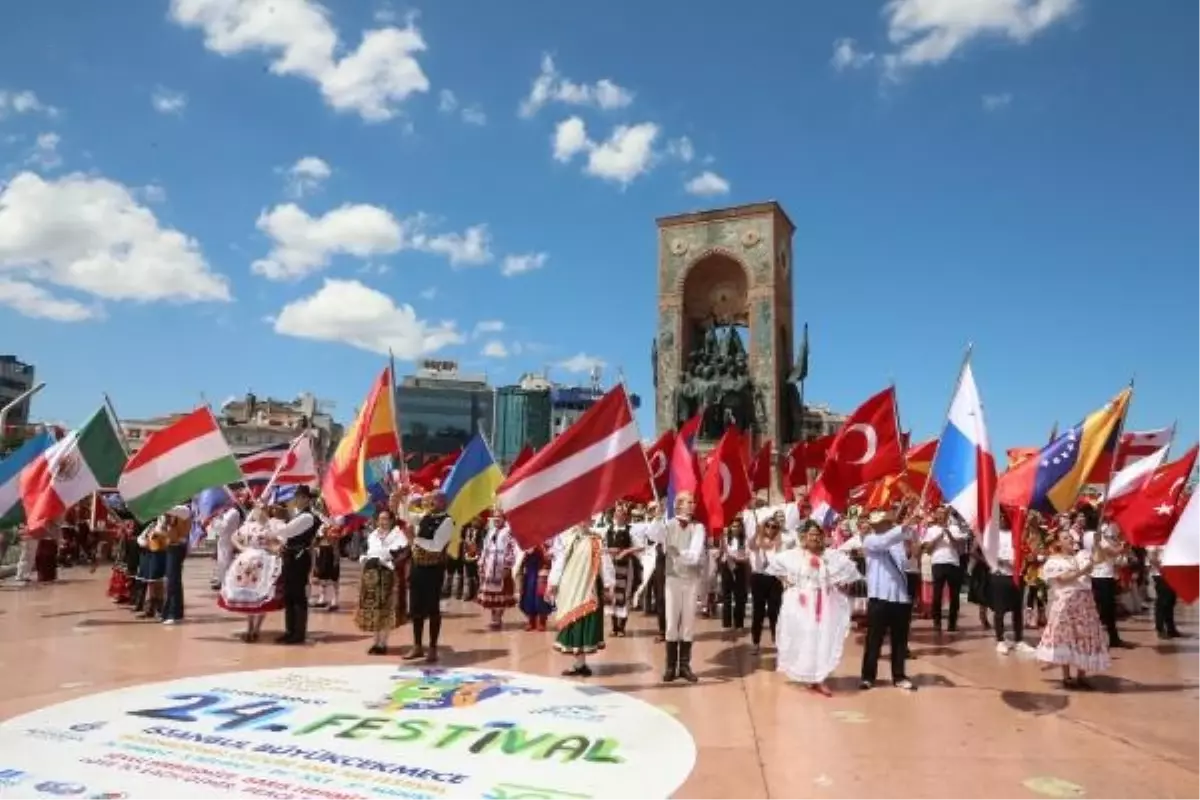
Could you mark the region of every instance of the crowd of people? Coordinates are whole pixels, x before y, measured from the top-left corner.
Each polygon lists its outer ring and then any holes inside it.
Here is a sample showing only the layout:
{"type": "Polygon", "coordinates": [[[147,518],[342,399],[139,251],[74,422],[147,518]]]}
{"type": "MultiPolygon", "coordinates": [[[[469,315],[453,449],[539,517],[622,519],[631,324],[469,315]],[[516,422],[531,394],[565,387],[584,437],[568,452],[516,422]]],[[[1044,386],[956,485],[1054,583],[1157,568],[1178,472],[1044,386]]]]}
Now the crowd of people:
{"type": "MultiPolygon", "coordinates": [[[[1111,649],[1127,646],[1118,629],[1123,614],[1138,613],[1153,586],[1155,627],[1160,639],[1178,638],[1172,591],[1157,573],[1160,549],[1131,549],[1088,501],[1057,517],[1024,514],[1022,536],[1012,536],[1009,515],[1003,511],[998,553],[990,565],[975,538],[948,507],[920,508],[913,498],[872,512],[854,508],[828,530],[814,519],[805,494],[777,506],[758,499],[720,531],[706,531],[689,492],[676,495],[671,506],[623,502],[532,548],[521,548],[499,509],[458,528],[447,515],[443,494],[396,489],[366,525],[324,515],[313,492],[302,485],[287,506],[254,503],[247,495],[206,524],[216,547],[212,584],[220,609],[246,617],[245,642],[257,642],[267,614],[284,611],[283,645],[305,643],[310,609],[338,611],[342,560],[356,559],[362,567],[353,622],[372,637],[370,655],[389,654],[393,631],[409,625],[412,639],[404,660],[438,663],[443,604],[450,597],[479,605],[497,632],[511,608],[524,615],[526,632],[554,631],[556,649],[572,658],[565,676],[591,676],[589,657],[604,649],[606,637],[624,638],[632,612],[655,616],[663,654],[663,681],[697,682],[691,655],[697,616],[718,617],[731,639],[747,631],[753,654],[762,652],[765,634],[775,648],[777,670],[816,693],[829,694],[825,681],[841,661],[845,641],[856,626],[865,636],[859,686],[870,690],[877,682],[879,660],[888,640],[891,682],[900,689],[915,690],[906,670],[913,619],[929,619],[937,639],[958,635],[962,589],[977,608],[979,625],[993,633],[998,654],[1020,653],[1060,668],[1064,688],[1091,689],[1088,675],[1108,669],[1111,649]]],[[[141,529],[122,521],[110,543],[113,566],[107,593],[140,617],[170,625],[184,621],[183,565],[193,524],[191,507],[180,505],[141,529]]],[[[53,582],[58,559],[96,565],[97,541],[84,526],[67,525],[23,551],[17,581],[53,582]]]]}

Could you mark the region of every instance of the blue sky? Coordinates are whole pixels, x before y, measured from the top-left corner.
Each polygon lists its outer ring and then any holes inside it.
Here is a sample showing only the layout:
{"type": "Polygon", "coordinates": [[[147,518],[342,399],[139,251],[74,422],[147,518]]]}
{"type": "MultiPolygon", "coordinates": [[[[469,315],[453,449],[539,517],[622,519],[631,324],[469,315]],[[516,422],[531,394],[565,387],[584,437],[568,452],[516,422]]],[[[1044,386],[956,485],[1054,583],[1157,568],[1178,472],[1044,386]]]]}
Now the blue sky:
{"type": "Polygon", "coordinates": [[[1093,0],[978,0],[948,8],[928,0],[755,4],[737,13],[682,2],[587,4],[445,2],[414,7],[339,1],[324,17],[306,0],[179,0],[173,3],[86,3],[46,0],[0,11],[0,348],[34,362],[48,387],[35,402],[35,415],[75,423],[108,391],[124,417],[157,414],[247,391],[286,397],[309,388],[350,415],[391,345],[400,354],[454,358],[502,383],[548,364],[558,380],[584,379],[591,358],[624,370],[634,391],[650,394],[649,346],[655,330],[656,216],[776,198],[795,222],[796,323],[810,323],[813,349],[807,397],[847,411],[894,378],[904,425],[923,438],[939,429],[965,342],[974,340],[976,373],[998,448],[1038,442],[1054,421],[1075,422],[1138,376],[1130,428],[1180,424],[1184,441],[1196,439],[1197,343],[1196,4],[1116,3],[1093,0]]]}

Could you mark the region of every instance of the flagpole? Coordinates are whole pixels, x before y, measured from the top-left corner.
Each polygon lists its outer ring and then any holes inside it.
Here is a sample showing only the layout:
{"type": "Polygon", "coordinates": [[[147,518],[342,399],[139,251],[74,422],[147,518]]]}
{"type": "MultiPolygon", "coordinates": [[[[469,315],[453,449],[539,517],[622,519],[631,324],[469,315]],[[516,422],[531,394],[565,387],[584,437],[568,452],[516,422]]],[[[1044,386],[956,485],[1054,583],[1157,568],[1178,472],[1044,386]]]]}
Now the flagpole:
{"type": "Polygon", "coordinates": [[[122,424],[109,395],[106,393],[101,393],[107,412],[111,417],[119,434],[120,440],[128,460],[131,450],[122,424]]]}
{"type": "MultiPolygon", "coordinates": [[[[1114,449],[1114,462],[1108,473],[1103,492],[1097,511],[1098,525],[1102,525],[1109,492],[1114,472],[1116,455],[1133,400],[1135,378],[1131,378],[1128,387],[1130,394],[1128,402],[1120,419],[1117,424],[1116,433],[1116,439],[1117,445],[1114,449]]],[[[1098,538],[1101,532],[1097,530],[1096,534],[1098,538]]]]}
{"type": "Polygon", "coordinates": [[[632,406],[624,376],[623,368],[618,367],[618,381],[623,391],[628,409],[638,437],[638,447],[643,456],[647,469],[651,490],[656,504],[665,514],[665,509],[662,509],[662,503],[655,483],[653,470],[646,455],[644,446],[642,444],[642,438],[634,410],[632,406]]]}
{"type": "Polygon", "coordinates": [[[393,427],[396,439],[397,449],[397,456],[402,485],[409,485],[409,473],[404,451],[398,410],[396,403],[396,380],[395,363],[393,351],[389,347],[388,354],[389,363],[388,367],[389,375],[389,401],[391,405],[393,421],[393,427]]]}
{"type": "Polygon", "coordinates": [[[968,342],[961,362],[959,371],[948,403],[930,465],[930,472],[923,486],[919,502],[918,508],[923,509],[925,504],[930,483],[933,479],[933,474],[946,425],[956,397],[961,386],[962,378],[969,363],[973,350],[973,342],[968,342]]]}

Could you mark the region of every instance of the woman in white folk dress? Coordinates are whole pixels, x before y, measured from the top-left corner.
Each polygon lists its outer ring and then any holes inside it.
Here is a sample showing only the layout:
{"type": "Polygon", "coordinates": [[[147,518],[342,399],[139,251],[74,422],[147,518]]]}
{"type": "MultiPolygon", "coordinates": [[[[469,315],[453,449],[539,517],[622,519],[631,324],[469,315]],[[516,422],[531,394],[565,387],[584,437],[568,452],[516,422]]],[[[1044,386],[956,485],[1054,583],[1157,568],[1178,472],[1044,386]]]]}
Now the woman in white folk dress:
{"type": "Polygon", "coordinates": [[[282,562],[280,551],[284,540],[277,533],[286,524],[278,519],[270,519],[264,509],[257,507],[251,511],[246,520],[232,536],[231,542],[236,555],[224,575],[218,598],[218,605],[225,610],[246,615],[247,628],[242,638],[248,643],[257,642],[266,614],[283,608],[281,584],[282,562]]]}
{"type": "Polygon", "coordinates": [[[824,682],[838,665],[851,624],[852,601],[846,589],[862,578],[855,564],[843,551],[825,548],[825,535],[819,524],[810,519],[803,528],[800,547],[776,552],[769,561],[767,572],[781,578],[785,586],[778,625],[777,670],[786,674],[789,679],[807,685],[810,690],[825,696],[831,695],[824,682]]]}

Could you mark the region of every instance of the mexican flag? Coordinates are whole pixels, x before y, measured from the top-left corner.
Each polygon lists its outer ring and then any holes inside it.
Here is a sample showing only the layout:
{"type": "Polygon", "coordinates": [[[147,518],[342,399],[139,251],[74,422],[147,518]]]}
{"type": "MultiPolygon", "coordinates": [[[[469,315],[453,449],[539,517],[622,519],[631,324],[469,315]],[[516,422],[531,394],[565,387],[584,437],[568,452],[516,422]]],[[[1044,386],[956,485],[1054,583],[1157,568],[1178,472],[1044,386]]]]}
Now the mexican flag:
{"type": "Polygon", "coordinates": [[[19,481],[21,498],[25,508],[28,527],[32,530],[40,529],[61,516],[71,507],[99,489],[115,484],[127,457],[126,452],[115,422],[105,407],[101,407],[79,428],[71,432],[37,456],[22,470],[19,481]]]}
{"type": "Polygon", "coordinates": [[[182,417],[169,426],[151,434],[143,446],[126,464],[117,485],[128,510],[140,521],[150,520],[177,504],[190,501],[193,496],[206,489],[243,480],[236,460],[211,411],[205,406],[182,417]]]}

